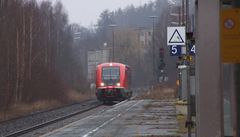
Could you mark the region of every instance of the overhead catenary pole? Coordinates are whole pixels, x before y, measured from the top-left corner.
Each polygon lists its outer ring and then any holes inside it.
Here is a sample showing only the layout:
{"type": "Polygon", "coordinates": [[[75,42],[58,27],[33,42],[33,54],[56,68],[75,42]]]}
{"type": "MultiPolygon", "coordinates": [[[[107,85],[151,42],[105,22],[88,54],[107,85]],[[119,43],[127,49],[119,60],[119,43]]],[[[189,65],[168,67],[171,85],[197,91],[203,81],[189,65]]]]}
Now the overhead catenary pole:
{"type": "Polygon", "coordinates": [[[113,47],[112,52],[113,57],[112,58],[112,62],[114,62],[115,58],[114,52],[115,48],[114,41],[114,30],[112,28],[112,43],[113,47]]]}
{"type": "Polygon", "coordinates": [[[151,84],[156,84],[157,79],[156,70],[156,65],[155,50],[155,30],[154,32],[155,28],[155,19],[158,17],[156,16],[149,16],[152,20],[152,59],[153,65],[152,63],[153,78],[153,83],[151,84]]]}
{"type": "Polygon", "coordinates": [[[189,0],[186,0],[186,32],[190,32],[190,26],[189,13],[189,0]]]}
{"type": "Polygon", "coordinates": [[[114,27],[118,26],[115,24],[111,24],[108,26],[112,28],[112,62],[116,61],[115,60],[115,58],[114,51],[115,53],[114,47],[115,49],[114,44],[114,27]]]}
{"type": "Polygon", "coordinates": [[[182,0],[182,25],[186,24],[185,23],[185,16],[184,18],[185,14],[184,16],[185,12],[185,0],[182,0]]]}
{"type": "MultiPolygon", "coordinates": [[[[188,129],[188,137],[191,137],[191,134],[192,124],[193,126],[192,122],[191,105],[191,100],[190,83],[190,70],[191,68],[189,60],[188,60],[185,62],[189,62],[187,66],[187,103],[188,101],[187,106],[187,120],[186,124],[188,129]]],[[[186,33],[189,33],[190,31],[189,14],[189,0],[186,0],[186,14],[185,18],[186,24],[185,23],[186,29],[186,33]]],[[[188,53],[189,49],[190,40],[187,36],[186,43],[186,47],[187,53],[186,51],[186,56],[189,57],[189,51],[188,53]]],[[[186,35],[188,36],[190,35],[186,35]]]]}
{"type": "Polygon", "coordinates": [[[179,16],[178,21],[178,26],[182,25],[181,24],[181,7],[178,7],[178,18],[179,16]]]}

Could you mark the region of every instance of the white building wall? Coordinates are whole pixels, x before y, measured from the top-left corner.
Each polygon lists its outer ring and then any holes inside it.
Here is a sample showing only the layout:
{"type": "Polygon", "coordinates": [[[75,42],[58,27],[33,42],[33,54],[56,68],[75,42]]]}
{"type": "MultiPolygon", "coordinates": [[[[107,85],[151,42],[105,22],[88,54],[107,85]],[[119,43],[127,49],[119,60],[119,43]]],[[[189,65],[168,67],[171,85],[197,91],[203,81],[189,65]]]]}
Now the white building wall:
{"type": "Polygon", "coordinates": [[[96,66],[99,64],[106,62],[108,62],[109,58],[109,50],[99,50],[95,51],[88,51],[88,81],[91,82],[95,82],[95,76],[96,66]]]}

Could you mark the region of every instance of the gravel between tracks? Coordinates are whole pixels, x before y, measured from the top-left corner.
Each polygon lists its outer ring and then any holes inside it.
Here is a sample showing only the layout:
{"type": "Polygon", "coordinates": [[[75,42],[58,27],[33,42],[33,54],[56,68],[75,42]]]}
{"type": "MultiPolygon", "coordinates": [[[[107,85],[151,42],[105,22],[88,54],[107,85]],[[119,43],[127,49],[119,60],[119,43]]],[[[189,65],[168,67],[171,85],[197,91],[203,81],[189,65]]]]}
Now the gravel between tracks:
{"type": "Polygon", "coordinates": [[[68,114],[76,112],[80,110],[83,110],[89,107],[99,103],[101,103],[96,100],[91,100],[81,103],[74,104],[66,107],[60,108],[53,110],[39,113],[21,118],[16,119],[5,122],[0,123],[0,137],[2,137],[6,136],[11,133],[28,128],[38,124],[40,124],[54,119],[68,115],[68,114]]]}

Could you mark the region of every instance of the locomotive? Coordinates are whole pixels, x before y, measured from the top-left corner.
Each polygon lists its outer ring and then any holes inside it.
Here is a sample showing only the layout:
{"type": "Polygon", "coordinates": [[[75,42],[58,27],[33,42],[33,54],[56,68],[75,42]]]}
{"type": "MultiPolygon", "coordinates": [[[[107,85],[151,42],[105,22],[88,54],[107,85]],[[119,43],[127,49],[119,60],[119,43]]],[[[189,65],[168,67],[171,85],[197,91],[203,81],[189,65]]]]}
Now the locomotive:
{"type": "Polygon", "coordinates": [[[104,103],[110,101],[122,101],[131,97],[132,96],[131,85],[131,70],[129,66],[124,64],[114,62],[110,62],[108,63],[103,63],[98,65],[96,71],[96,96],[98,100],[104,102],[104,103]]]}

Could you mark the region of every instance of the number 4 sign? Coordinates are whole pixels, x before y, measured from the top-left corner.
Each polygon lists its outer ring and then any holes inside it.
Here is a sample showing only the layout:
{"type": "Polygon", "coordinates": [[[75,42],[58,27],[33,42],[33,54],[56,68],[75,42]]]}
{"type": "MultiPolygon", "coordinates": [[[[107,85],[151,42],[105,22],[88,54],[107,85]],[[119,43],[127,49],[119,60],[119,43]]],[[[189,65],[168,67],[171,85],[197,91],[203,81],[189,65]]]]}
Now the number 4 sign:
{"type": "Polygon", "coordinates": [[[194,56],[196,51],[195,49],[195,45],[190,45],[189,48],[189,55],[190,55],[194,56]]]}

